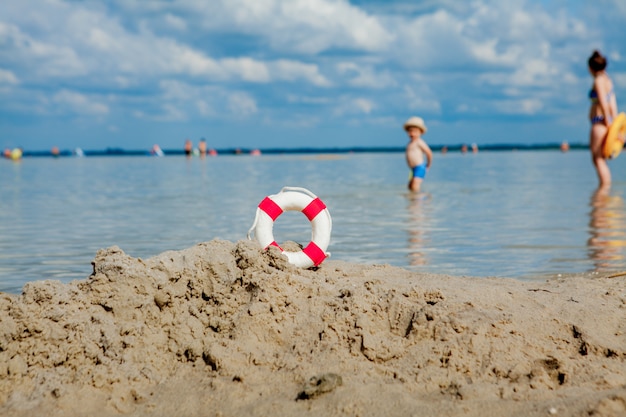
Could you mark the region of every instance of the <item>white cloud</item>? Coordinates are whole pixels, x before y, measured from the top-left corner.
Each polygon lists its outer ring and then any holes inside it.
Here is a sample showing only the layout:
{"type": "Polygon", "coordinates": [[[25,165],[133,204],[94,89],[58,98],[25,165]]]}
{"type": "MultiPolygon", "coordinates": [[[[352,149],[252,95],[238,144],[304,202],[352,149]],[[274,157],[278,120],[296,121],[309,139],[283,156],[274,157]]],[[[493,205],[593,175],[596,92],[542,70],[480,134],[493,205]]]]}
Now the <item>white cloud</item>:
{"type": "Polygon", "coordinates": [[[612,72],[612,77],[617,87],[624,88],[626,88],[626,72],[614,72],[613,74],[612,72]]]}
{"type": "Polygon", "coordinates": [[[369,100],[361,98],[358,98],[353,101],[354,106],[358,109],[363,113],[367,114],[371,113],[374,108],[375,107],[373,102],[369,100]]]}
{"type": "Polygon", "coordinates": [[[305,80],[316,86],[323,87],[327,87],[331,86],[331,82],[327,78],[320,74],[318,66],[313,64],[307,64],[295,61],[281,59],[270,63],[272,74],[276,80],[287,81],[305,80]]]}
{"type": "Polygon", "coordinates": [[[244,81],[257,82],[268,82],[270,79],[270,75],[266,64],[247,57],[241,58],[228,58],[220,61],[221,66],[225,71],[227,73],[233,74],[244,81]]]}
{"type": "Polygon", "coordinates": [[[225,88],[205,85],[192,85],[172,78],[159,83],[161,94],[151,99],[163,104],[156,110],[156,114],[143,112],[140,116],[144,118],[150,117],[156,120],[186,120],[193,115],[197,115],[205,117],[226,118],[234,117],[239,119],[251,116],[259,112],[255,98],[245,91],[233,91],[225,88]],[[169,107],[165,107],[166,102],[169,107]]]}
{"type": "Polygon", "coordinates": [[[170,13],[167,13],[164,18],[164,23],[169,27],[176,30],[181,31],[186,31],[187,29],[187,24],[184,19],[181,18],[170,13]]]}
{"type": "Polygon", "coordinates": [[[86,39],[86,43],[93,48],[102,51],[108,51],[113,50],[118,41],[114,39],[112,35],[100,28],[95,27],[90,30],[86,39]]]}
{"type": "Polygon", "coordinates": [[[189,100],[193,98],[197,95],[197,89],[195,89],[190,85],[186,83],[176,80],[172,79],[165,79],[159,82],[159,86],[163,92],[162,97],[165,100],[169,100],[184,101],[189,100]]]}
{"type": "Polygon", "coordinates": [[[278,126],[294,129],[313,129],[323,124],[325,120],[321,120],[318,115],[309,113],[305,114],[293,113],[295,114],[290,114],[288,118],[273,119],[269,117],[263,118],[263,125],[268,126],[278,126]]]}
{"type": "MultiPolygon", "coordinates": [[[[550,47],[553,42],[574,44],[585,39],[588,34],[584,22],[562,12],[553,15],[529,2],[508,2],[480,1],[472,3],[465,16],[453,14],[445,10],[438,10],[430,14],[421,15],[412,20],[398,23],[399,46],[394,57],[400,62],[404,60],[419,68],[449,72],[462,68],[466,70],[476,68],[508,69],[521,67],[528,59],[543,59],[550,64],[558,63],[565,57],[550,47]]],[[[568,63],[571,59],[571,51],[565,51],[568,63]]]]}
{"type": "Polygon", "coordinates": [[[390,52],[395,60],[414,68],[429,68],[433,69],[444,68],[451,69],[458,66],[467,61],[468,57],[467,46],[468,39],[462,35],[463,23],[457,18],[444,10],[440,10],[432,14],[420,16],[409,21],[401,21],[396,23],[396,30],[398,41],[396,47],[390,52]]]}
{"type": "MultiPolygon", "coordinates": [[[[54,35],[63,38],[63,42],[71,41],[65,45],[45,44],[21,34],[17,28],[10,28],[13,33],[14,43],[31,45],[30,49],[22,50],[24,62],[32,61],[37,55],[44,62],[39,66],[51,75],[75,75],[80,74],[92,76],[102,74],[101,82],[109,78],[112,84],[122,85],[129,84],[131,78],[148,80],[145,78],[173,75],[200,77],[209,81],[241,80],[254,83],[266,83],[274,81],[304,81],[319,86],[329,86],[331,82],[321,74],[317,65],[304,63],[294,60],[283,59],[264,61],[245,56],[235,57],[212,58],[203,52],[173,38],[161,37],[149,32],[133,33],[122,27],[115,18],[95,12],[80,9],[72,13],[68,18],[67,36],[54,35]],[[52,73],[51,60],[65,63],[52,73]],[[123,78],[125,83],[118,83],[123,78]]],[[[3,29],[0,25],[0,36],[3,29]]],[[[4,32],[8,31],[5,25],[4,32]]]]}
{"type": "Polygon", "coordinates": [[[164,121],[186,121],[188,118],[185,112],[178,107],[171,103],[164,103],[161,107],[162,113],[155,118],[155,120],[163,122],[164,121]]]}
{"type": "Polygon", "coordinates": [[[564,67],[560,65],[555,65],[543,59],[528,59],[517,68],[505,71],[501,70],[481,73],[477,78],[482,85],[487,86],[493,86],[499,88],[502,92],[513,91],[520,91],[520,89],[533,87],[536,88],[541,87],[548,88],[557,85],[571,84],[577,82],[578,78],[566,71],[564,67]]]}
{"type": "Polygon", "coordinates": [[[114,81],[114,84],[118,86],[119,88],[124,89],[128,88],[133,84],[131,79],[125,76],[115,76],[113,77],[114,81]]]}
{"type": "Polygon", "coordinates": [[[307,104],[322,105],[326,105],[332,101],[327,97],[317,97],[303,96],[292,94],[287,95],[288,103],[300,103],[307,104]]]}
{"type": "MultiPolygon", "coordinates": [[[[118,18],[99,8],[88,9],[89,4],[75,4],[71,7],[55,2],[48,4],[48,8],[53,8],[55,13],[49,13],[59,21],[59,26],[53,31],[41,33],[38,39],[24,32],[17,26],[0,22],[0,35],[10,47],[4,54],[24,64],[27,72],[37,71],[39,76],[66,77],[83,75],[91,77],[101,74],[97,82],[121,86],[132,83],[131,79],[141,79],[145,82],[154,77],[173,75],[200,77],[209,81],[241,80],[254,83],[266,83],[274,81],[303,81],[319,86],[328,86],[331,82],[321,74],[318,66],[289,59],[261,60],[246,56],[235,56],[214,58],[179,39],[160,36],[141,27],[136,33],[123,26],[118,18]],[[123,78],[126,82],[118,83],[123,78]]],[[[169,13],[167,19],[171,23],[181,21],[169,13]]],[[[34,7],[35,14],[44,12],[34,7]]]]}
{"type": "Polygon", "coordinates": [[[177,0],[152,2],[119,0],[110,1],[23,0],[0,3],[0,84],[4,98],[0,110],[21,114],[56,114],[48,108],[52,102],[63,112],[108,115],[107,125],[122,125],[117,115],[135,113],[147,120],[203,122],[208,118],[256,117],[256,121],[278,124],[294,119],[325,121],[332,117],[362,124],[361,119],[402,119],[411,111],[444,122],[477,114],[528,115],[578,111],[587,104],[583,94],[590,81],[584,62],[595,47],[608,54],[619,99],[626,77],[619,69],[626,52],[618,33],[626,8],[617,0],[600,0],[602,7],[614,11],[607,17],[590,3],[543,2],[539,0],[454,2],[450,0],[363,2],[352,4],[347,0],[177,0]]]}
{"type": "Polygon", "coordinates": [[[375,88],[376,89],[391,87],[397,85],[395,79],[386,71],[378,72],[372,65],[364,64],[360,64],[353,62],[341,62],[337,64],[337,69],[338,73],[349,77],[348,84],[355,87],[375,88]]]}
{"type": "Polygon", "coordinates": [[[334,116],[339,117],[347,115],[353,115],[370,114],[376,107],[374,103],[370,100],[365,98],[359,97],[353,97],[345,96],[339,98],[338,102],[335,106],[333,110],[334,116]]]}
{"type": "Polygon", "coordinates": [[[17,84],[19,83],[18,79],[12,71],[6,70],[0,68],[0,85],[5,84],[17,84]]]}
{"type": "Polygon", "coordinates": [[[200,99],[196,99],[196,108],[200,115],[205,116],[211,116],[215,115],[215,112],[213,108],[208,102],[207,100],[200,99]]]}
{"type": "Polygon", "coordinates": [[[493,102],[495,111],[499,113],[517,115],[521,114],[524,115],[531,115],[540,113],[545,108],[545,104],[542,100],[535,98],[529,98],[531,99],[509,100],[497,100],[493,102]]]}
{"type": "Polygon", "coordinates": [[[66,108],[77,114],[102,115],[109,113],[109,109],[107,105],[93,100],[83,94],[67,90],[61,90],[51,98],[54,103],[66,108]]]}
{"type": "MultiPolygon", "coordinates": [[[[185,46],[179,45],[173,42],[155,40],[155,44],[161,47],[161,51],[157,56],[158,61],[156,62],[159,66],[161,73],[180,74],[187,74],[197,76],[203,76],[211,78],[222,79],[227,78],[227,74],[219,64],[212,59],[205,56],[200,52],[196,51],[185,46]]],[[[236,66],[231,65],[230,68],[236,68],[236,66]]]]}
{"type": "Polygon", "coordinates": [[[471,114],[472,113],[476,114],[480,112],[477,106],[471,106],[467,103],[466,102],[462,102],[457,104],[455,110],[459,113],[471,114]]]}
{"type": "Polygon", "coordinates": [[[135,109],[131,114],[136,118],[142,120],[146,120],[160,122],[180,122],[187,121],[188,119],[187,113],[182,109],[174,104],[165,102],[167,103],[161,103],[154,109],[147,111],[140,109],[135,109]]]}
{"type": "MultiPolygon", "coordinates": [[[[393,38],[376,18],[368,15],[356,7],[352,6],[346,1],[308,0],[299,0],[284,2],[276,1],[283,6],[279,9],[285,22],[290,22],[285,29],[289,31],[300,29],[301,36],[296,38],[296,45],[304,51],[317,52],[335,47],[343,47],[373,51],[383,49],[393,38]]],[[[284,38],[280,40],[274,38],[274,42],[279,41],[284,46],[284,38]]]]}
{"type": "Polygon", "coordinates": [[[414,86],[405,85],[403,89],[405,102],[408,109],[427,113],[428,114],[440,114],[442,109],[441,104],[435,95],[430,89],[426,83],[413,83],[414,86]]]}
{"type": "Polygon", "coordinates": [[[232,94],[228,97],[228,107],[233,115],[239,118],[246,117],[255,113],[258,111],[256,103],[254,99],[247,94],[240,92],[232,94]]]}
{"type": "Polygon", "coordinates": [[[78,56],[72,48],[47,41],[41,41],[24,32],[17,26],[0,21],[0,39],[2,43],[0,50],[0,58],[6,64],[13,64],[22,71],[52,77],[68,77],[85,74],[85,68],[78,56]]]}
{"type": "Polygon", "coordinates": [[[191,13],[200,14],[203,27],[211,31],[224,30],[235,31],[265,38],[271,47],[279,51],[291,51],[308,54],[315,54],[329,49],[342,48],[367,51],[381,51],[393,41],[393,36],[375,16],[370,16],[358,7],[352,5],[346,0],[216,0],[209,3],[194,1],[185,2],[183,7],[191,13]]]}
{"type": "Polygon", "coordinates": [[[477,1],[468,6],[465,15],[440,9],[397,24],[402,46],[394,51],[393,59],[418,72],[420,79],[412,85],[416,91],[406,90],[410,108],[425,111],[440,111],[444,118],[449,111],[467,114],[474,113],[533,115],[554,108],[567,111],[563,106],[579,105],[584,98],[575,96],[572,88],[582,83],[579,68],[584,68],[584,62],[591,49],[588,45],[591,36],[586,21],[564,8],[552,7],[532,1],[512,2],[477,1]],[[447,103],[447,109],[437,103],[447,103]],[[499,102],[498,106],[490,106],[494,102],[499,102]]]}

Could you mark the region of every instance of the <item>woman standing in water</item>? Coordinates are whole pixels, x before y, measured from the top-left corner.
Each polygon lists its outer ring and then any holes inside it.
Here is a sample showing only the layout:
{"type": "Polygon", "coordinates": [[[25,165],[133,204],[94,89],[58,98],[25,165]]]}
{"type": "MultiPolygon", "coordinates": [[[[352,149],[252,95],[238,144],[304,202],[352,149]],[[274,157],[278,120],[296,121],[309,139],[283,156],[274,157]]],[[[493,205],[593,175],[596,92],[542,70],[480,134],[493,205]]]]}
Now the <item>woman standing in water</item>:
{"type": "Polygon", "coordinates": [[[606,160],[602,154],[603,143],[608,131],[609,126],[617,115],[617,105],[612,81],[606,72],[607,59],[596,49],[588,60],[588,67],[590,72],[594,79],[593,87],[589,93],[589,98],[591,102],[589,113],[589,117],[591,122],[590,143],[590,147],[593,163],[596,169],[600,183],[600,187],[608,187],[611,182],[611,174],[606,160]]]}

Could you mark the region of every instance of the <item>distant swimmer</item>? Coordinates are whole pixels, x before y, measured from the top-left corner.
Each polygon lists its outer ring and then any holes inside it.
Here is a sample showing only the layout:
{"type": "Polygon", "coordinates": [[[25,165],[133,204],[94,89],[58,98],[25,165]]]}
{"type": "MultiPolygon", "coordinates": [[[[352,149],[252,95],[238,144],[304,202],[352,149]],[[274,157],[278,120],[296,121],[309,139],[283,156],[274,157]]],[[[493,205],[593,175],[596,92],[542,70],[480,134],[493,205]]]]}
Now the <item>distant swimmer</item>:
{"type": "Polygon", "coordinates": [[[207,151],[207,146],[206,141],[203,137],[200,141],[198,146],[199,154],[201,157],[206,155],[207,151]]]}
{"type": "Polygon", "coordinates": [[[404,123],[404,128],[409,138],[409,142],[406,148],[406,162],[411,170],[408,188],[412,191],[416,192],[420,191],[421,185],[426,173],[431,166],[432,158],[432,151],[426,142],[422,139],[422,135],[428,131],[422,118],[418,117],[411,117],[404,123]]]}
{"type": "Polygon", "coordinates": [[[151,152],[151,154],[159,157],[163,157],[164,156],[164,152],[161,149],[159,145],[155,144],[152,149],[151,152]]]}
{"type": "Polygon", "coordinates": [[[185,155],[190,156],[192,155],[193,149],[193,145],[191,141],[191,140],[188,139],[185,141],[184,148],[185,155]]]}
{"type": "Polygon", "coordinates": [[[599,181],[601,187],[611,185],[611,175],[607,161],[603,154],[603,144],[611,124],[618,114],[616,97],[612,80],[607,74],[606,69],[608,63],[606,58],[596,49],[588,60],[588,69],[594,80],[593,85],[589,93],[589,98],[591,102],[589,113],[589,118],[591,123],[590,142],[590,149],[593,163],[595,167],[599,181]]]}

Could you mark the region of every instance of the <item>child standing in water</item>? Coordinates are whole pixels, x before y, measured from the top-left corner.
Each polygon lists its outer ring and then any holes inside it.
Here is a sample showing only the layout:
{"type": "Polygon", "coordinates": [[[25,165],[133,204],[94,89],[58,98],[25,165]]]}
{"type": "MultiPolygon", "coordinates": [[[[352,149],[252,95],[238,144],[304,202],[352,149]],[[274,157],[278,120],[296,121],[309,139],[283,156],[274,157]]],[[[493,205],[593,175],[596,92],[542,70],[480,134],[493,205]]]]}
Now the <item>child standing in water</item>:
{"type": "Polygon", "coordinates": [[[421,136],[426,133],[427,129],[422,118],[416,117],[411,117],[405,122],[404,127],[410,140],[406,148],[406,160],[411,172],[410,180],[408,184],[408,189],[415,192],[419,191],[424,177],[432,162],[432,152],[430,148],[421,136]]]}

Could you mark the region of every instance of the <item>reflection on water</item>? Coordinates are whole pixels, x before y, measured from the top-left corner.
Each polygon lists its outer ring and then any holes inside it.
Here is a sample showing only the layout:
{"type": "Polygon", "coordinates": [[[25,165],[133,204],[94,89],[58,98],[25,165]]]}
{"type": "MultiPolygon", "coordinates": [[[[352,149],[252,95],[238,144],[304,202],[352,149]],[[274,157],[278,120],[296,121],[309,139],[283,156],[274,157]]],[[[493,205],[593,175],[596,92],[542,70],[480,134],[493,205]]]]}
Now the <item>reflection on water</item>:
{"type": "Polygon", "coordinates": [[[408,232],[409,254],[408,252],[409,264],[413,266],[429,265],[429,261],[426,250],[428,248],[430,241],[429,229],[430,225],[429,211],[432,198],[431,194],[421,193],[409,193],[407,198],[408,206],[408,213],[409,223],[407,228],[408,232]]]}
{"type": "Polygon", "coordinates": [[[626,266],[625,260],[626,258],[626,215],[624,211],[624,202],[620,195],[611,195],[610,190],[606,188],[599,188],[591,195],[590,205],[591,209],[590,214],[588,248],[590,258],[598,271],[609,270],[626,266]]]}
{"type": "MultiPolygon", "coordinates": [[[[406,192],[406,167],[401,153],[357,154],[334,156],[267,155],[260,158],[249,156],[224,156],[217,158],[114,158],[108,157],[23,159],[19,164],[0,160],[0,291],[19,292],[24,283],[37,279],[57,279],[65,282],[90,276],[93,257],[98,249],[117,245],[132,257],[148,258],[168,250],[180,250],[216,238],[235,242],[245,237],[260,199],[277,192],[284,186],[304,186],[319,195],[328,206],[334,221],[331,242],[332,260],[393,265],[424,273],[476,276],[498,276],[532,280],[563,273],[579,273],[603,268],[603,272],[626,271],[626,179],[626,163],[612,165],[615,180],[609,193],[593,193],[597,181],[587,152],[536,152],[482,152],[471,156],[452,153],[437,158],[437,167],[430,172],[423,193],[406,192]]],[[[275,225],[278,239],[305,242],[310,239],[310,226],[301,213],[293,212],[294,223],[287,214],[275,225]]]]}

